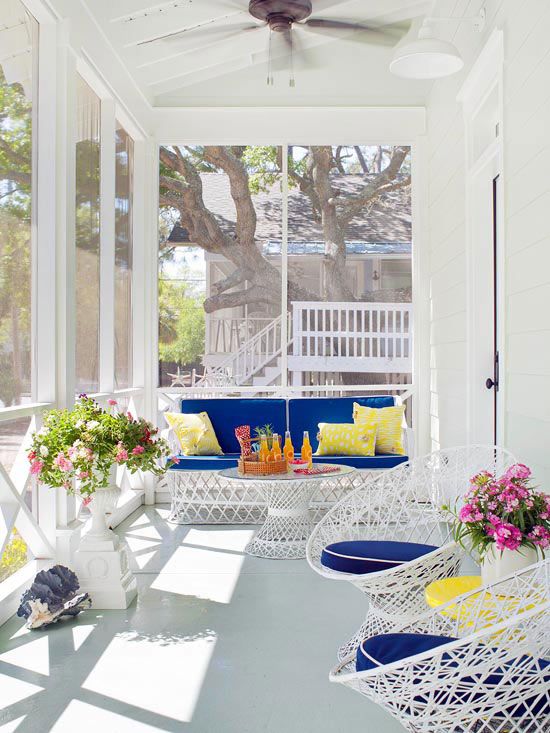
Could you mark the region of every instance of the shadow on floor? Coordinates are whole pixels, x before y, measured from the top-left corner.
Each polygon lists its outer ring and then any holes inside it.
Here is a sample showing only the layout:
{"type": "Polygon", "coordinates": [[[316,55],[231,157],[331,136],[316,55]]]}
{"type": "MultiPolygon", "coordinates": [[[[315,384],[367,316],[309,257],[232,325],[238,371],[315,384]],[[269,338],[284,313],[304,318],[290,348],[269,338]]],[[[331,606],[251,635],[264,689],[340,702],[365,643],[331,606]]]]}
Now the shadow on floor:
{"type": "Polygon", "coordinates": [[[118,530],[130,547],[134,572],[138,575],[139,599],[127,611],[90,611],[43,632],[25,632],[20,619],[12,619],[0,629],[0,733],[88,733],[151,733],[161,731],[188,731],[192,733],[326,733],[352,729],[388,733],[402,733],[403,729],[379,708],[350,691],[328,682],[328,670],[334,665],[337,646],[356,628],[365,612],[365,599],[353,588],[321,579],[302,561],[271,561],[247,556],[243,549],[255,530],[251,527],[192,527],[167,524],[165,507],[145,507],[134,513],[118,530]]]}

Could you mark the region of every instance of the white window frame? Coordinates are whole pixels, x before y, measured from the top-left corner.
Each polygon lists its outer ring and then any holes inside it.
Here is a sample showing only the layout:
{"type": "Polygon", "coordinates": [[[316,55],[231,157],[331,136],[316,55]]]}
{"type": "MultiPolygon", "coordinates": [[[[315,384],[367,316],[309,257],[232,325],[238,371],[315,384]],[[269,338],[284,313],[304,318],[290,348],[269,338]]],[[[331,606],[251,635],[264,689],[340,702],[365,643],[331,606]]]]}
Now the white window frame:
{"type": "MultiPolygon", "coordinates": [[[[217,109],[215,115],[209,109],[156,109],[155,167],[157,186],[151,197],[155,212],[154,222],[149,235],[153,243],[158,244],[158,148],[163,145],[275,145],[283,147],[283,162],[289,145],[300,141],[320,145],[329,144],[392,145],[407,145],[411,146],[412,186],[413,253],[412,259],[413,309],[415,320],[412,385],[383,385],[390,390],[400,392],[403,400],[412,399],[415,424],[415,442],[418,450],[426,453],[429,449],[429,291],[427,279],[427,248],[424,244],[425,219],[422,213],[422,202],[426,200],[426,179],[423,168],[425,157],[425,109],[412,108],[354,108],[343,110],[336,108],[217,109]]],[[[299,392],[323,392],[329,395],[356,391],[371,392],[380,391],[380,385],[344,385],[306,388],[284,384],[280,386],[262,387],[261,391],[276,397],[287,397],[299,392]]],[[[160,406],[164,407],[183,394],[193,396],[193,390],[182,388],[160,388],[158,384],[158,343],[151,356],[150,373],[152,391],[156,390],[160,406]]],[[[154,280],[150,285],[153,297],[149,314],[150,326],[157,340],[158,309],[157,292],[157,245],[149,261],[154,280]]],[[[256,394],[259,387],[240,387],[230,393],[256,394]]],[[[228,391],[223,388],[209,388],[207,393],[222,396],[228,391]]],[[[283,227],[282,253],[287,252],[287,231],[283,227]]],[[[282,368],[285,375],[286,356],[283,349],[282,368]]],[[[285,286],[285,259],[283,255],[283,291],[285,286]]],[[[283,174],[283,191],[287,179],[283,174]]]]}
{"type": "MultiPolygon", "coordinates": [[[[100,392],[93,396],[104,405],[108,399],[127,398],[133,414],[143,414],[145,402],[144,389],[148,358],[143,327],[145,306],[142,298],[132,297],[133,384],[127,389],[114,391],[114,223],[115,119],[122,125],[134,141],[134,184],[132,293],[145,291],[145,257],[146,227],[150,227],[145,176],[150,174],[148,134],[134,119],[82,50],[77,53],[70,46],[70,30],[43,0],[20,0],[39,23],[38,92],[33,110],[33,165],[32,289],[33,385],[35,403],[0,411],[0,422],[28,416],[33,418],[10,475],[0,465],[0,537],[2,548],[10,534],[14,522],[36,559],[0,584],[0,624],[12,615],[19,603],[21,592],[40,568],[57,561],[70,565],[72,552],[81,530],[76,499],[65,492],[40,485],[36,488],[38,518],[33,517],[22,499],[30,480],[25,450],[34,427],[39,427],[42,412],[53,407],[71,407],[75,397],[75,215],[76,77],[80,73],[102,101],[101,251],[100,270],[109,295],[100,297],[100,342],[102,349],[100,367],[100,392]]],[[[131,480],[121,479],[125,497],[110,520],[114,526],[144,501],[143,478],[135,475],[131,480]]]]}

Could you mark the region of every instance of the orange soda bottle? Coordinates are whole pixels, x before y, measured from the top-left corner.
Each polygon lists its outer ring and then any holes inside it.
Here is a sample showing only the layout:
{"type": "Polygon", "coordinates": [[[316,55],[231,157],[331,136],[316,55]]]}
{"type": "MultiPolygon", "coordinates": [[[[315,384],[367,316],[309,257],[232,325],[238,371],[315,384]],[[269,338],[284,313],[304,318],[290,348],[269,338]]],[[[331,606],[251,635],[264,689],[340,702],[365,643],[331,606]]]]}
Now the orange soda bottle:
{"type": "Polygon", "coordinates": [[[267,436],[263,433],[260,438],[260,447],[259,451],[258,458],[260,462],[267,462],[270,453],[267,441],[267,436]]]}
{"type": "Polygon", "coordinates": [[[283,454],[285,459],[289,464],[294,458],[294,449],[291,438],[290,431],[286,431],[285,436],[285,441],[283,449],[283,454]]]}
{"type": "Polygon", "coordinates": [[[272,442],[272,448],[271,452],[272,458],[271,460],[276,461],[280,461],[282,458],[281,446],[280,445],[279,436],[277,433],[273,433],[272,442]]]}
{"type": "Polygon", "coordinates": [[[303,437],[303,441],[301,449],[301,458],[307,462],[307,467],[311,469],[312,463],[312,449],[309,437],[308,431],[304,431],[303,437]]]}

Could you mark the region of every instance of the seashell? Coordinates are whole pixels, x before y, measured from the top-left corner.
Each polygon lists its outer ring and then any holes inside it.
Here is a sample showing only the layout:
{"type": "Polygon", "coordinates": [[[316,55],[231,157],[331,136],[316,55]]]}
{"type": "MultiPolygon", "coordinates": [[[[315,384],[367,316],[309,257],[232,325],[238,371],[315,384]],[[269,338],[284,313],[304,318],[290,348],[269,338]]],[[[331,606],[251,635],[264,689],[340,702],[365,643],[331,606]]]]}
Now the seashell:
{"type": "Polygon", "coordinates": [[[26,626],[31,629],[42,628],[56,622],[63,616],[76,616],[83,610],[91,607],[91,600],[86,592],[78,593],[80,586],[76,574],[71,570],[61,565],[57,565],[47,570],[42,570],[37,574],[31,587],[23,594],[17,615],[26,619],[26,626]]]}

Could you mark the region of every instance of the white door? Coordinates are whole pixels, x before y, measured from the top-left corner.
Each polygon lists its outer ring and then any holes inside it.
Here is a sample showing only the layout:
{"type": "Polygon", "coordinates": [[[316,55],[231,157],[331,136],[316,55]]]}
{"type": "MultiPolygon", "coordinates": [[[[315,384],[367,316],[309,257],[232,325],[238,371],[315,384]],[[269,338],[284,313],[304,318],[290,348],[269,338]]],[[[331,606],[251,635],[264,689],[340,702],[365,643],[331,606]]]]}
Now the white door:
{"type": "Polygon", "coordinates": [[[469,385],[470,441],[474,443],[492,444],[498,442],[499,402],[499,371],[501,366],[499,351],[499,289],[500,235],[499,226],[501,199],[501,190],[498,161],[498,156],[494,156],[470,178],[470,208],[471,213],[469,259],[469,350],[470,354],[469,385]]]}

